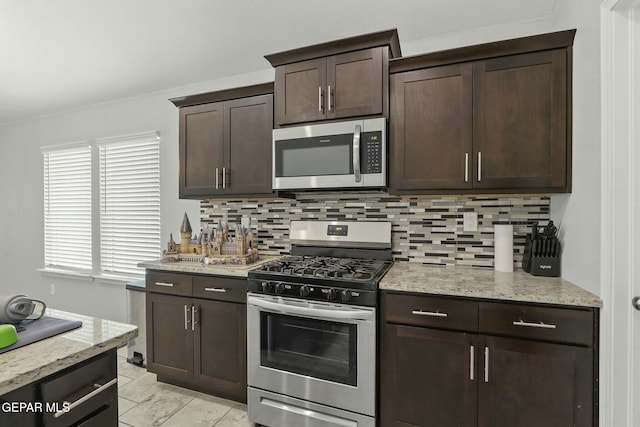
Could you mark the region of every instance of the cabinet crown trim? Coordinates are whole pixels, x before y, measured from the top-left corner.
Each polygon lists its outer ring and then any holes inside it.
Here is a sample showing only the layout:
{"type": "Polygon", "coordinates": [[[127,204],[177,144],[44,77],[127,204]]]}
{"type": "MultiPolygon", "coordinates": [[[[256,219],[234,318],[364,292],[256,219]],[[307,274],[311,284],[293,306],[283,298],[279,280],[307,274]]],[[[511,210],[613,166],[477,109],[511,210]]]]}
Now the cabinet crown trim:
{"type": "Polygon", "coordinates": [[[182,107],[191,106],[209,103],[261,95],[272,94],[274,93],[274,83],[271,82],[266,83],[229,89],[179,97],[168,99],[177,107],[182,107]]]}
{"type": "Polygon", "coordinates": [[[329,56],[357,50],[382,46],[389,46],[389,58],[396,58],[401,57],[401,52],[397,29],[394,29],[360,35],[322,43],[304,47],[266,55],[265,57],[273,67],[306,60],[329,56]]]}
{"type": "Polygon", "coordinates": [[[576,29],[562,31],[493,42],[445,50],[401,58],[396,58],[389,61],[389,73],[396,73],[410,71],[418,69],[455,63],[487,59],[494,57],[526,53],[543,50],[572,47],[576,29]]]}

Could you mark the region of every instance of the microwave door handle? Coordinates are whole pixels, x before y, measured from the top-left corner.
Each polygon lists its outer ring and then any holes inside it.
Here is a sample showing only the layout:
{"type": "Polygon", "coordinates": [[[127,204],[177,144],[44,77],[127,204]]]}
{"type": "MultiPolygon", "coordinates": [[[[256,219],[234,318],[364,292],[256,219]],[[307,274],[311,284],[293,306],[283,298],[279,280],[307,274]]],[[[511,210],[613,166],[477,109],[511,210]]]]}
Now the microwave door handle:
{"type": "Polygon", "coordinates": [[[355,178],[355,182],[361,182],[360,148],[361,130],[361,125],[357,124],[359,125],[355,125],[355,129],[353,139],[353,166],[355,178]]]}

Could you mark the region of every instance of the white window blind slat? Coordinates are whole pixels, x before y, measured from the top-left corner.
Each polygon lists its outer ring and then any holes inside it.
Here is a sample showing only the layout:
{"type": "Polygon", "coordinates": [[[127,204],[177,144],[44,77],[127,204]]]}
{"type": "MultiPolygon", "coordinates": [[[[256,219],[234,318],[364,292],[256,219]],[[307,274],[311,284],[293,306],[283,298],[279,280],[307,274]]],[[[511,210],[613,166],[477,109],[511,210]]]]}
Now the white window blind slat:
{"type": "Polygon", "coordinates": [[[44,171],[44,243],[45,267],[68,269],[77,271],[90,272],[92,268],[91,179],[91,147],[85,144],[77,146],[59,149],[43,149],[44,171]]]}
{"type": "Polygon", "coordinates": [[[102,273],[139,277],[143,277],[145,271],[137,267],[138,262],[159,257],[160,251],[160,186],[159,163],[159,144],[157,134],[151,133],[99,140],[97,144],[99,148],[100,170],[100,269],[102,273]]]}

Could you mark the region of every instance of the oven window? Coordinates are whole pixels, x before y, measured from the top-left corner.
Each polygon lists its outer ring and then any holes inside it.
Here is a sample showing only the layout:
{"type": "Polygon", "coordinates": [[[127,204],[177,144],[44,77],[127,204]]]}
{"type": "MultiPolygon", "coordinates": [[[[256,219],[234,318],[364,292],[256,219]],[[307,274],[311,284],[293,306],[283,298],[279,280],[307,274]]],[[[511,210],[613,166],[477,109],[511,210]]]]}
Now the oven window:
{"type": "Polygon", "coordinates": [[[352,324],[304,318],[265,312],[261,312],[261,365],[280,370],[354,386],[357,386],[357,326],[352,324]]]}
{"type": "Polygon", "coordinates": [[[346,175],[353,174],[353,160],[352,145],[353,135],[345,134],[341,135],[333,135],[325,139],[318,137],[276,141],[275,147],[276,163],[276,177],[287,177],[337,175],[346,175]]]}

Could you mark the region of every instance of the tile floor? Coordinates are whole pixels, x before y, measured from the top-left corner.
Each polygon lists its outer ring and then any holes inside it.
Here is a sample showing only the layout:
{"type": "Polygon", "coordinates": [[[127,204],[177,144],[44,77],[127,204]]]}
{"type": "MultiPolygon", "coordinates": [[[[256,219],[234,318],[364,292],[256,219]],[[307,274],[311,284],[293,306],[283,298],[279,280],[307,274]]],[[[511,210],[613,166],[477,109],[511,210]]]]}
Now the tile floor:
{"type": "Polygon", "coordinates": [[[118,350],[119,427],[145,427],[149,426],[178,427],[186,426],[191,427],[251,427],[255,426],[247,419],[246,405],[167,384],[157,382],[156,375],[126,362],[126,346],[118,350]]]}

